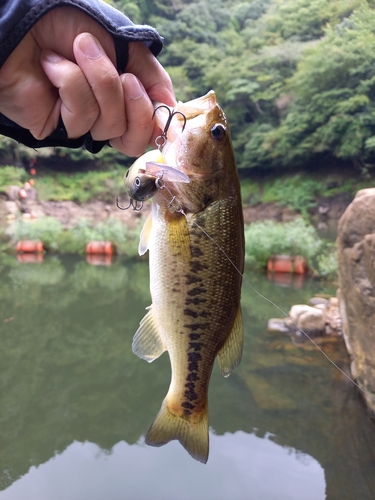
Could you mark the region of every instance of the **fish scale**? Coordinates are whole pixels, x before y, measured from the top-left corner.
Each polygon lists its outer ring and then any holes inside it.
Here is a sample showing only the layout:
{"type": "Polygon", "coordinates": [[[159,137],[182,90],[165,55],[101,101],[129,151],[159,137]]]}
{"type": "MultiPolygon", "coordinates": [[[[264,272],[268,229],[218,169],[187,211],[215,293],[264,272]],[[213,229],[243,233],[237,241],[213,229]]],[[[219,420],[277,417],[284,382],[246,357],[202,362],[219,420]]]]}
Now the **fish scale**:
{"type": "Polygon", "coordinates": [[[183,134],[174,133],[176,140],[168,152],[168,141],[163,152],[166,162],[191,177],[191,183],[168,183],[168,190],[182,208],[180,213],[170,208],[165,192],[154,195],[150,216],[141,235],[140,248],[150,251],[150,284],[152,304],[134,337],[133,351],[141,357],[151,362],[167,349],[169,354],[172,374],[170,386],[161,408],[146,436],[146,444],[159,446],[177,438],[192,456],[203,463],[208,457],[208,386],[216,355],[224,376],[228,376],[239,363],[242,351],[243,333],[240,299],[243,264],[243,220],[239,184],[225,116],[211,92],[194,103],[202,104],[203,108],[189,114],[185,110],[193,105],[189,102],[176,108],[187,115],[187,123],[183,134]],[[210,130],[219,124],[226,132],[219,144],[210,134],[210,130]]]}

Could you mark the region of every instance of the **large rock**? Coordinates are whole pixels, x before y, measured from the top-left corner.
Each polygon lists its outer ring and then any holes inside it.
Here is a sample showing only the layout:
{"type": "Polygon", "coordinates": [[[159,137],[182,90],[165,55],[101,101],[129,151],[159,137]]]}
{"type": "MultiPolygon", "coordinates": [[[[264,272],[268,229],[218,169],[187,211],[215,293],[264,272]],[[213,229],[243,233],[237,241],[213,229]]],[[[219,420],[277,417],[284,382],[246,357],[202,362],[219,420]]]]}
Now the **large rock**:
{"type": "Polygon", "coordinates": [[[306,305],[293,305],[289,313],[289,316],[293,322],[295,322],[299,329],[306,331],[307,333],[322,334],[325,332],[325,319],[324,308],[323,310],[319,308],[306,305]]]}
{"type": "Polygon", "coordinates": [[[339,221],[338,234],[339,284],[340,288],[338,293],[343,332],[348,350],[352,357],[352,373],[361,388],[366,391],[365,398],[370,409],[375,413],[375,188],[360,190],[339,221]]]}

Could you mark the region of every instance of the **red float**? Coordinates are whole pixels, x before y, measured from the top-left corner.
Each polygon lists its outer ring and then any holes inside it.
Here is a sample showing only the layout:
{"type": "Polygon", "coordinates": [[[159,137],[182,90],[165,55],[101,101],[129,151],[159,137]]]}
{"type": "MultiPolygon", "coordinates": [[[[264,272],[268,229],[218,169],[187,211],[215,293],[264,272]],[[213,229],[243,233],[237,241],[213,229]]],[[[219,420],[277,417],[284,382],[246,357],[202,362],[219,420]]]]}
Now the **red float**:
{"type": "Polygon", "coordinates": [[[114,253],[114,247],[111,241],[90,241],[86,246],[86,253],[89,254],[96,254],[113,255],[114,253]]]}
{"type": "Polygon", "coordinates": [[[43,244],[41,241],[33,240],[22,240],[17,243],[16,248],[17,253],[42,253],[43,251],[43,244]]]}
{"type": "Polygon", "coordinates": [[[303,275],[307,273],[307,269],[306,260],[302,256],[280,255],[272,255],[268,260],[267,265],[267,269],[269,272],[288,273],[302,274],[303,275]]]}

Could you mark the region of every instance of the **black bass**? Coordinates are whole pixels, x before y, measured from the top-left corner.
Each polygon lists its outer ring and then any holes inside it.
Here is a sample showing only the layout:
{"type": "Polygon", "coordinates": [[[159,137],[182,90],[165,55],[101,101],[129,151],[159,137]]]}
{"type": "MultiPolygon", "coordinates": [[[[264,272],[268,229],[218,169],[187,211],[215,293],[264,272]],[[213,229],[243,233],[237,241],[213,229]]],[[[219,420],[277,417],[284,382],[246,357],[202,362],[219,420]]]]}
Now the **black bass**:
{"type": "MultiPolygon", "coordinates": [[[[217,355],[222,374],[226,377],[236,368],[241,359],[243,343],[243,328],[240,301],[244,254],[243,218],[239,183],[226,116],[216,101],[215,93],[211,91],[207,95],[186,103],[179,103],[175,109],[186,117],[186,127],[178,113],[169,128],[167,141],[162,150],[162,158],[152,152],[150,158],[164,163],[188,177],[187,181],[178,179],[174,182],[167,172],[162,179],[166,189],[146,188],[147,193],[153,196],[151,213],[146,221],[140,237],[139,254],[150,252],[150,284],[152,303],[133,339],[133,352],[150,363],[166,350],[169,354],[172,372],[170,387],[159,412],[146,435],[146,444],[160,446],[176,438],[196,460],[207,463],[209,448],[208,417],[208,386],[214,362],[217,355]]],[[[155,114],[162,129],[168,117],[161,109],[155,114]]],[[[143,161],[141,156],[137,165],[143,161]]]]}

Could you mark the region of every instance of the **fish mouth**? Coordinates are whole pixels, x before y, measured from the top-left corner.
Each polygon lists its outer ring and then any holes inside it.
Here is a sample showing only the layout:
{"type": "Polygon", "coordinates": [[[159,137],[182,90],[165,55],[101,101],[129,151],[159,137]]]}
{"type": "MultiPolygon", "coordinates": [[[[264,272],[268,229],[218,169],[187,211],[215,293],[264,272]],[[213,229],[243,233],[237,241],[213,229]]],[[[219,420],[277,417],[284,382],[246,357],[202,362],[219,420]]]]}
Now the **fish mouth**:
{"type": "Polygon", "coordinates": [[[194,118],[199,115],[203,113],[207,113],[217,105],[216,94],[214,90],[211,90],[205,95],[185,103],[179,102],[176,107],[176,111],[183,113],[186,117],[187,120],[194,118]]]}
{"type": "Polygon", "coordinates": [[[198,98],[185,102],[178,102],[175,108],[163,105],[159,109],[156,105],[156,122],[163,131],[169,118],[168,108],[170,113],[177,112],[173,115],[174,126],[178,123],[177,127],[182,129],[185,121],[182,115],[186,118],[186,121],[190,120],[199,116],[199,115],[206,114],[213,109],[217,105],[216,94],[214,90],[210,90],[207,94],[198,98]]]}

